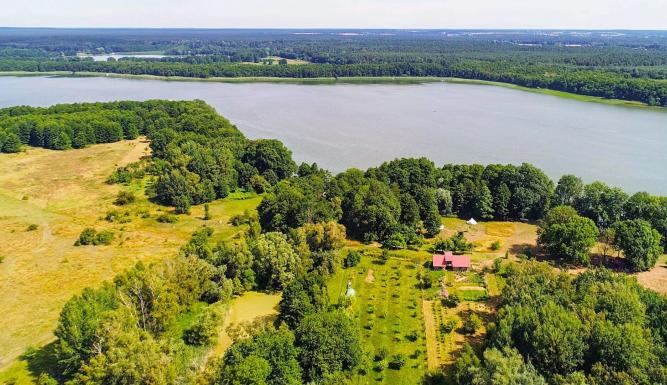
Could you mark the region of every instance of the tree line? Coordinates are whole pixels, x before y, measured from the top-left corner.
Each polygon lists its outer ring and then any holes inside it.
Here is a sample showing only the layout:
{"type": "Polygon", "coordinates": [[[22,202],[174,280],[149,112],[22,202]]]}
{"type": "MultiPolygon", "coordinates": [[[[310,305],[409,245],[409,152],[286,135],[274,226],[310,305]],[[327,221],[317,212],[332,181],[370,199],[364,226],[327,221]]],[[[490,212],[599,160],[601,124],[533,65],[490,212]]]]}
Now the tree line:
{"type": "Polygon", "coordinates": [[[219,63],[190,64],[185,62],[133,60],[98,62],[87,60],[34,60],[0,59],[0,71],[19,71],[42,72],[55,71],[111,73],[137,75],[176,76],[201,78],[220,77],[331,78],[356,77],[452,77],[509,83],[531,88],[543,88],[597,97],[637,101],[656,106],[667,106],[667,85],[659,80],[632,77],[632,73],[600,69],[572,67],[561,65],[528,64],[499,61],[488,61],[456,58],[443,59],[433,62],[415,62],[340,64],[326,63],[318,64],[265,66],[261,65],[217,62],[219,63]]]}

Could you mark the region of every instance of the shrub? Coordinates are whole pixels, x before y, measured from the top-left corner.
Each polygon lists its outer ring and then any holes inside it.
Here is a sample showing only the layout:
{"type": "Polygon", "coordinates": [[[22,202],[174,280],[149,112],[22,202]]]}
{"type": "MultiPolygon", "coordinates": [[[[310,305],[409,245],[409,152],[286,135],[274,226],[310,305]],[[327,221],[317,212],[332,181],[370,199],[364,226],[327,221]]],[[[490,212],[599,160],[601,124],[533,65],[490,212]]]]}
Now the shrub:
{"type": "Polygon", "coordinates": [[[383,265],[384,264],[388,261],[389,257],[390,256],[388,251],[386,250],[382,250],[382,252],[380,256],[380,261],[383,265]]]}
{"type": "Polygon", "coordinates": [[[5,258],[5,256],[0,255],[0,264],[3,263],[3,262],[5,258]]]}
{"type": "Polygon", "coordinates": [[[380,347],[376,352],[375,357],[374,355],[374,360],[380,362],[378,361],[382,361],[386,359],[388,355],[388,350],[384,347],[380,347]]]}
{"type": "Polygon", "coordinates": [[[401,233],[394,233],[382,244],[383,248],[394,249],[405,249],[407,245],[405,238],[401,233]]]}
{"type": "Polygon", "coordinates": [[[501,242],[499,240],[495,240],[497,241],[492,242],[490,246],[490,250],[495,251],[499,250],[501,246],[501,242]]]}
{"type": "Polygon", "coordinates": [[[495,273],[499,273],[500,272],[502,267],[502,263],[500,258],[495,258],[492,265],[492,268],[495,273]]]}
{"type": "Polygon", "coordinates": [[[482,322],[480,318],[475,314],[473,313],[464,321],[463,326],[463,332],[466,334],[473,334],[482,326],[482,322]]]}
{"type": "Polygon", "coordinates": [[[210,212],[210,207],[208,203],[207,202],[204,206],[204,220],[211,220],[212,218],[212,216],[210,212]]]}
{"type": "Polygon", "coordinates": [[[131,221],[131,220],[130,216],[128,212],[123,212],[116,210],[111,210],[107,212],[105,216],[105,220],[109,222],[123,223],[127,223],[131,221]]]}
{"type": "Polygon", "coordinates": [[[201,316],[193,325],[184,332],[183,337],[184,341],[189,345],[202,346],[210,345],[215,342],[217,335],[217,317],[215,313],[208,311],[201,316]]]}
{"type": "Polygon", "coordinates": [[[36,224],[29,224],[27,227],[27,231],[34,231],[38,229],[38,225],[36,224]]]}
{"type": "Polygon", "coordinates": [[[46,373],[41,373],[37,380],[37,385],[58,385],[58,382],[53,377],[46,373]]]}
{"type": "Polygon", "coordinates": [[[91,245],[91,243],[92,245],[96,235],[96,230],[92,228],[85,228],[80,234],[79,238],[78,239],[74,244],[74,246],[91,245]]]}
{"type": "Polygon", "coordinates": [[[406,335],[406,339],[407,339],[412,342],[415,342],[418,338],[419,336],[416,330],[413,330],[407,334],[406,335]]]}
{"type": "Polygon", "coordinates": [[[440,329],[442,333],[449,333],[453,331],[456,327],[457,323],[456,319],[452,318],[448,318],[440,325],[440,329]]]}
{"type": "Polygon", "coordinates": [[[170,214],[162,213],[164,214],[160,214],[156,219],[159,223],[176,223],[178,220],[177,216],[170,214]]]}
{"type": "Polygon", "coordinates": [[[120,191],[117,196],[114,202],[115,205],[121,206],[129,204],[135,202],[136,198],[133,192],[129,191],[120,191]]]}
{"type": "Polygon", "coordinates": [[[344,267],[346,268],[350,268],[355,266],[360,262],[361,258],[361,254],[360,252],[355,250],[350,250],[344,259],[344,267]]]}
{"type": "Polygon", "coordinates": [[[406,363],[406,356],[400,353],[395,355],[394,355],[388,365],[390,369],[396,370],[400,370],[406,363]]]}
{"type": "Polygon", "coordinates": [[[97,234],[93,240],[93,245],[109,245],[113,239],[114,235],[112,231],[108,230],[105,230],[98,233],[97,234]]]}

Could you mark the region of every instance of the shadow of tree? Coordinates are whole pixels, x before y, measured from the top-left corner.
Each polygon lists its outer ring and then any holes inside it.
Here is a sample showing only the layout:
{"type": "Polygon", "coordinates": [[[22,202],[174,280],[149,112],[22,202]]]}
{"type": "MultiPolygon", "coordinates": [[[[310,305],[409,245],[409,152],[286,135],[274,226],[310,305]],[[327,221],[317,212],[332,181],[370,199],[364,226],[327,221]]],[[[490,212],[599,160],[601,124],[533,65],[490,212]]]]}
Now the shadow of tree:
{"type": "Polygon", "coordinates": [[[52,342],[40,348],[30,348],[23,354],[19,358],[27,363],[27,367],[29,371],[34,378],[38,378],[43,372],[58,380],[63,380],[63,378],[57,367],[57,363],[55,351],[55,342],[52,342]]]}
{"type": "Polygon", "coordinates": [[[528,243],[523,243],[521,244],[515,244],[511,245],[508,249],[509,253],[515,255],[523,254],[529,256],[536,256],[540,253],[540,249],[537,245],[528,243]]]}

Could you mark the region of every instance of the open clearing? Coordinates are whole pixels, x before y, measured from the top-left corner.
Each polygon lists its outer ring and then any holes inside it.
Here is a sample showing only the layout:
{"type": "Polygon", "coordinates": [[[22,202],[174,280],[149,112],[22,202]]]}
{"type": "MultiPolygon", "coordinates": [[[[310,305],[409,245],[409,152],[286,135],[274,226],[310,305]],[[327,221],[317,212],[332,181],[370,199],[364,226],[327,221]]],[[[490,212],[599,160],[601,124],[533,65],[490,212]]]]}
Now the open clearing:
{"type": "Polygon", "coordinates": [[[31,148],[21,154],[0,154],[0,241],[3,246],[0,253],[5,259],[0,265],[0,309],[4,310],[0,322],[0,369],[4,369],[30,346],[39,347],[53,339],[52,332],[63,304],[72,296],[88,286],[94,286],[140,261],[153,261],[174,255],[196,229],[205,224],[214,228],[217,239],[231,238],[241,229],[227,225],[230,216],[255,208],[262,198],[255,196],[245,199],[228,198],[211,203],[212,220],[203,221],[203,207],[193,207],[191,216],[180,215],[176,223],[158,223],[155,218],[167,209],[149,202],[143,193],[145,181],[136,182],[130,186],[111,186],[104,182],[115,168],[137,160],[148,153],[148,143],[143,139],[94,146],[76,151],[55,151],[31,148]],[[112,230],[115,235],[112,245],[77,247],[72,246],[85,226],[112,230]],[[136,203],[118,208],[112,205],[116,195],[121,189],[134,191],[138,198],[136,203]],[[103,218],[112,209],[128,213],[129,223],[110,223],[103,218]],[[28,231],[29,224],[38,225],[36,230],[28,231]]]}
{"type": "Polygon", "coordinates": [[[637,274],[637,278],[640,283],[646,287],[661,293],[667,294],[667,255],[663,255],[659,260],[655,267],[649,271],[640,273],[637,274]]]}
{"type": "Polygon", "coordinates": [[[247,292],[242,295],[232,300],[224,320],[217,343],[211,353],[211,357],[222,356],[229,346],[231,346],[234,340],[229,334],[229,329],[258,320],[266,320],[271,319],[277,315],[277,307],[282,296],[275,294],[269,294],[257,292],[247,292]]]}

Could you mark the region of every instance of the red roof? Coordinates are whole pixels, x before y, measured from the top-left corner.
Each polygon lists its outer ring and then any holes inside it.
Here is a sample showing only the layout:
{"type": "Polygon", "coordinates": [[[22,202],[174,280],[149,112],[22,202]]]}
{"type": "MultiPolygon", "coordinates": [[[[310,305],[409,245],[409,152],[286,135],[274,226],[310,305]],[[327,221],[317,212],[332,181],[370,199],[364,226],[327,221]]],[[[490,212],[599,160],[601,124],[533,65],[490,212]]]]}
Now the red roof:
{"type": "Polygon", "coordinates": [[[452,259],[451,264],[452,268],[469,268],[471,264],[471,260],[470,256],[460,255],[454,255],[452,259]]]}
{"type": "Polygon", "coordinates": [[[449,251],[442,254],[434,254],[432,257],[432,263],[434,268],[444,268],[447,266],[447,262],[451,262],[451,258],[453,257],[453,253],[449,251]]]}
{"type": "Polygon", "coordinates": [[[432,255],[432,263],[434,268],[445,268],[450,266],[453,268],[469,268],[471,265],[471,260],[470,256],[460,255],[455,255],[450,251],[448,251],[443,254],[436,254],[432,255]]]}

